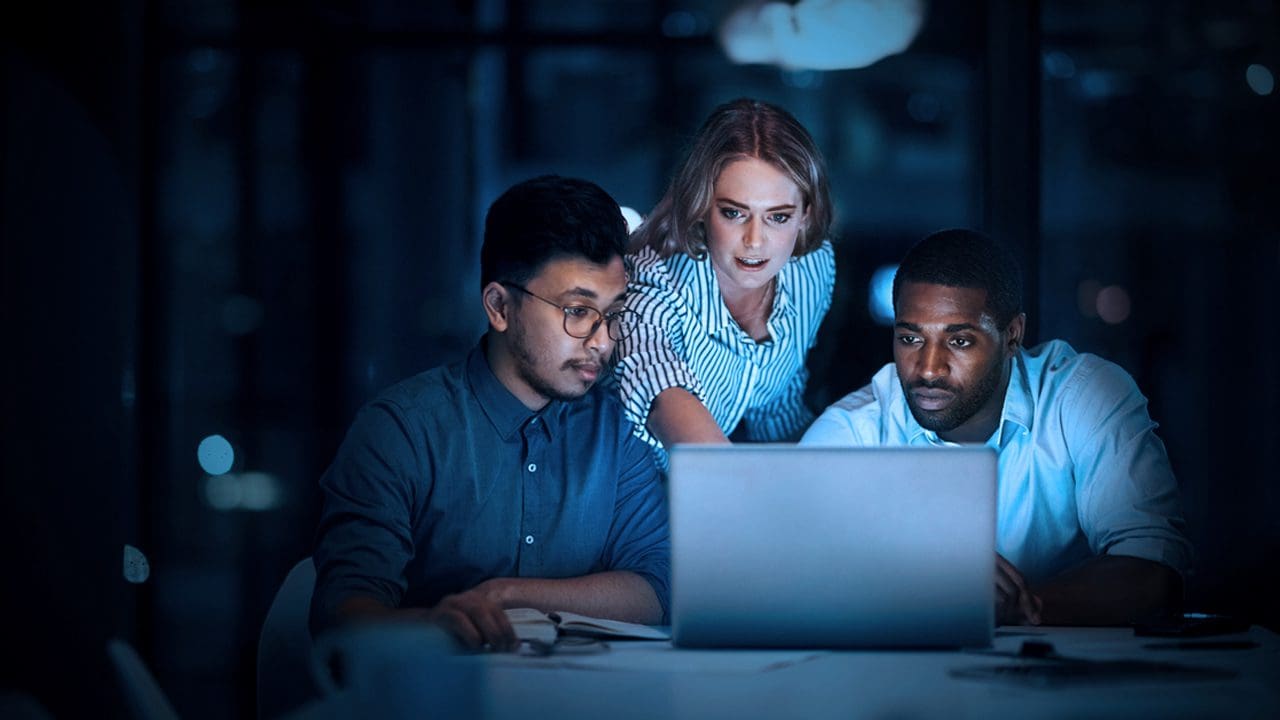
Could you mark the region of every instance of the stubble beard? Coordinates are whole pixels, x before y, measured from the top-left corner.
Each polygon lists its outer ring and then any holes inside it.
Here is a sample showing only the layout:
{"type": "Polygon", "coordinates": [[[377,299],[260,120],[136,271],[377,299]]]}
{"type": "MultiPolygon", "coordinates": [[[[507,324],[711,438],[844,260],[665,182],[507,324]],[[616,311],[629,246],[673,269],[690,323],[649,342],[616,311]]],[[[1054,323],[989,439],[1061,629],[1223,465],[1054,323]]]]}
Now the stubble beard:
{"type": "MultiPolygon", "coordinates": [[[[530,388],[540,395],[550,400],[569,401],[581,398],[590,389],[589,385],[580,392],[565,391],[557,387],[536,372],[539,365],[538,358],[532,349],[525,330],[521,324],[513,324],[509,331],[509,345],[512,355],[516,360],[517,374],[530,388]]],[[[567,362],[561,369],[569,369],[567,362]]]]}
{"type": "Polygon", "coordinates": [[[919,425],[927,430],[937,433],[944,433],[954,430],[976,415],[993,395],[999,384],[1005,360],[1001,359],[978,382],[969,392],[957,396],[956,400],[951,406],[939,411],[929,411],[918,408],[911,398],[910,390],[922,387],[943,387],[949,390],[953,390],[949,385],[929,385],[918,381],[910,387],[900,380],[909,409],[919,425]]]}

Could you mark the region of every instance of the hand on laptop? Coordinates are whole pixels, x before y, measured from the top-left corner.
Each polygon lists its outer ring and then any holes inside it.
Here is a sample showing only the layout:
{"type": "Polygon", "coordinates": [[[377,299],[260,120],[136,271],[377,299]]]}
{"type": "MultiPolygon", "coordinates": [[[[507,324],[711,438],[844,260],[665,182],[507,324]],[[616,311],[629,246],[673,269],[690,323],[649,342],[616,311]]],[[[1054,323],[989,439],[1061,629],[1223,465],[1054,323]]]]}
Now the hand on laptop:
{"type": "Polygon", "coordinates": [[[1025,624],[1036,625],[1040,624],[1043,601],[1029,590],[1022,575],[1014,565],[997,553],[996,558],[996,619],[998,625],[1025,624]]]}

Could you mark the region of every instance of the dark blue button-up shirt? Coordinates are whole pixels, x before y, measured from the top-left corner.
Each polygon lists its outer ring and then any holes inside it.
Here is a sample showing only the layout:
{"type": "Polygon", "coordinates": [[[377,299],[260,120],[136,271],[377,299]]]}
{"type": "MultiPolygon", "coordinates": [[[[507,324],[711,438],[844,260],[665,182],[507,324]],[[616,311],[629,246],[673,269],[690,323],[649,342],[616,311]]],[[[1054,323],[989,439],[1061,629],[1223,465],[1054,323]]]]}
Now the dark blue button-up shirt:
{"type": "Polygon", "coordinates": [[[481,343],[463,362],[430,370],[397,384],[360,411],[330,468],[321,479],[324,502],[314,555],[318,574],[312,608],[312,625],[317,631],[331,624],[338,604],[352,595],[370,596],[389,606],[434,606],[442,597],[499,577],[565,578],[612,570],[633,571],[651,584],[666,617],[668,605],[669,546],[665,494],[649,448],[635,437],[618,400],[597,386],[577,401],[553,401],[536,413],[528,409],[499,382],[488,366],[481,343]]]}

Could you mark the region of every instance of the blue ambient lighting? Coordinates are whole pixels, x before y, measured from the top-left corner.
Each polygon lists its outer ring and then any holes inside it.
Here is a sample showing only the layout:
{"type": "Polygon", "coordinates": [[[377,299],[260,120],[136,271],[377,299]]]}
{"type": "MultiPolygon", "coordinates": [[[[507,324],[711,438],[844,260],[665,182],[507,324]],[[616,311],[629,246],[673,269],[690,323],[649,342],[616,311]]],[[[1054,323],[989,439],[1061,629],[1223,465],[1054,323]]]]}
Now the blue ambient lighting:
{"type": "Polygon", "coordinates": [[[898,269],[898,264],[880,266],[873,274],[870,281],[868,301],[871,317],[877,324],[889,326],[893,324],[894,315],[892,299],[892,290],[894,278],[898,269]]]}

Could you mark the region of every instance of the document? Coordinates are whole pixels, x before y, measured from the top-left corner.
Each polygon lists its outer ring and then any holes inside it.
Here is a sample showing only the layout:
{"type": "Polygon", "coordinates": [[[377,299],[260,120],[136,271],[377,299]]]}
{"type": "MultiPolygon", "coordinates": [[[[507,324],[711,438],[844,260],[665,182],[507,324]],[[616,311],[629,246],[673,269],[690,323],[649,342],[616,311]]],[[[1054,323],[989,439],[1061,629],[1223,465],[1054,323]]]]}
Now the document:
{"type": "Polygon", "coordinates": [[[521,641],[537,641],[551,646],[560,636],[583,637],[605,639],[668,640],[670,635],[649,626],[614,620],[595,618],[565,611],[546,613],[530,608],[506,609],[507,617],[521,641]]]}

